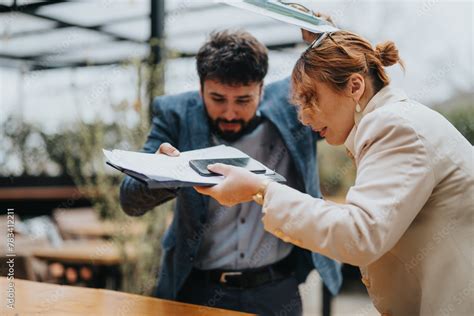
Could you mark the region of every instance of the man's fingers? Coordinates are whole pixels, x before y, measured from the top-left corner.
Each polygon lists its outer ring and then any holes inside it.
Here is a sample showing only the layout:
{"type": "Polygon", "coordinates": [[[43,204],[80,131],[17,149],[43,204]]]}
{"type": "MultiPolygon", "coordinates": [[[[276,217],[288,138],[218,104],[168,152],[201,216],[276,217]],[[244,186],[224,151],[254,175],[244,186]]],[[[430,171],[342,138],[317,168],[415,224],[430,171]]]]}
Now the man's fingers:
{"type": "Polygon", "coordinates": [[[315,16],[327,21],[328,22],[334,26],[336,26],[334,22],[331,17],[331,16],[328,15],[320,12],[318,12],[314,13],[315,16]]]}
{"type": "Polygon", "coordinates": [[[167,143],[162,143],[159,148],[158,153],[164,154],[170,156],[179,156],[180,154],[180,152],[174,147],[171,144],[167,143]]]}
{"type": "Polygon", "coordinates": [[[304,29],[301,29],[302,35],[303,40],[308,44],[312,43],[316,38],[317,36],[318,35],[314,33],[304,29]]]}
{"type": "Polygon", "coordinates": [[[220,163],[216,163],[207,166],[208,170],[212,171],[212,172],[220,174],[226,176],[229,174],[232,169],[232,166],[220,163]]]}

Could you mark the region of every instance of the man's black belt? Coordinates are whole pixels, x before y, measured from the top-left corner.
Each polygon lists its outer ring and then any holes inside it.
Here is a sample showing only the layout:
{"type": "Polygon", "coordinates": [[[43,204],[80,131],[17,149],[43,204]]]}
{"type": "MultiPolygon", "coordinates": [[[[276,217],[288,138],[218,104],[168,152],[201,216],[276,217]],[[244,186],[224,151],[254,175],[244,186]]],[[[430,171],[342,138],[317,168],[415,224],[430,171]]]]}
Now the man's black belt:
{"type": "Polygon", "coordinates": [[[238,271],[224,270],[205,270],[193,269],[192,276],[201,279],[208,280],[213,283],[217,283],[228,287],[237,288],[251,288],[266,284],[267,283],[283,279],[289,276],[293,273],[294,267],[288,265],[287,258],[273,264],[257,268],[238,271]]]}

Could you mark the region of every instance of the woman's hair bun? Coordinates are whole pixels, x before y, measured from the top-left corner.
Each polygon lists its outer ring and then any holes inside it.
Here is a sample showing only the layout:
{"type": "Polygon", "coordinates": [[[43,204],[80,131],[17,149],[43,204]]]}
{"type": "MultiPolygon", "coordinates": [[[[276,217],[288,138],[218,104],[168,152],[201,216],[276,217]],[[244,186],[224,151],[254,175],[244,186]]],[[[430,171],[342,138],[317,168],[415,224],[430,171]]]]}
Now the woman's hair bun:
{"type": "Polygon", "coordinates": [[[375,52],[376,57],[378,58],[385,67],[391,66],[399,62],[400,62],[399,52],[397,48],[394,43],[395,42],[389,41],[387,41],[376,45],[375,52]]]}

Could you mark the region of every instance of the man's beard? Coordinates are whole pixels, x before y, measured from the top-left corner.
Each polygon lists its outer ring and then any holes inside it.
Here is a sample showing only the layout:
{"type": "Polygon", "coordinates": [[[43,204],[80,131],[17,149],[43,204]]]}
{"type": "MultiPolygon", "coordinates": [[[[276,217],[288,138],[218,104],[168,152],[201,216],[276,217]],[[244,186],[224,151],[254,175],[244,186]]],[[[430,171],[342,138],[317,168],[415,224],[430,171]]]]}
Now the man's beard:
{"type": "Polygon", "coordinates": [[[259,110],[257,110],[253,118],[247,122],[243,120],[227,120],[222,118],[218,118],[213,121],[208,115],[209,123],[211,128],[211,132],[215,134],[225,141],[230,142],[234,142],[243,136],[251,132],[259,125],[262,120],[262,117],[259,110]],[[240,124],[241,127],[238,132],[228,131],[224,131],[220,129],[219,124],[222,123],[235,123],[240,124]]]}
{"type": "Polygon", "coordinates": [[[249,124],[249,122],[245,122],[244,120],[228,120],[220,118],[213,120],[209,118],[211,129],[213,133],[214,133],[224,140],[224,141],[233,142],[237,140],[245,134],[247,133],[246,128],[249,124]],[[231,123],[238,124],[240,125],[240,129],[236,132],[232,131],[224,131],[219,127],[220,123],[231,123]]]}

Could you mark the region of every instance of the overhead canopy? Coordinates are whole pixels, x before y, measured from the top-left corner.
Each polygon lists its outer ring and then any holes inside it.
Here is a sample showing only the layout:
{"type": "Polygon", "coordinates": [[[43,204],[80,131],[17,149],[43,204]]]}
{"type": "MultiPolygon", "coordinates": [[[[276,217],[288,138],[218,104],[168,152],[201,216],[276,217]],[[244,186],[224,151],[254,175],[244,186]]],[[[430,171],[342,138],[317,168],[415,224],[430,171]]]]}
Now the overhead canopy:
{"type": "MultiPolygon", "coordinates": [[[[38,122],[51,129],[77,117],[94,117],[97,113],[106,118],[113,117],[106,109],[108,104],[118,104],[124,100],[132,104],[139,93],[136,88],[139,81],[136,63],[125,63],[131,59],[146,60],[150,54],[150,41],[152,25],[156,33],[157,23],[152,23],[152,0],[70,0],[66,1],[0,0],[0,122],[10,113],[17,113],[28,121],[38,122]]],[[[443,1],[427,6],[425,1],[382,2],[341,0],[297,0],[307,7],[331,15],[340,28],[354,31],[366,37],[374,44],[389,40],[395,42],[407,67],[406,75],[397,67],[387,68],[393,83],[406,90],[409,95],[428,104],[437,103],[460,91],[473,91],[472,58],[473,54],[472,3],[443,1]]],[[[211,31],[227,28],[244,28],[269,47],[269,71],[265,79],[267,83],[289,76],[297,59],[306,46],[296,45],[302,41],[299,28],[276,20],[208,0],[164,0],[164,25],[165,47],[177,52],[176,57],[193,57],[211,31]]],[[[166,62],[164,92],[170,94],[199,89],[195,58],[175,58],[166,62]]],[[[154,5],[161,0],[153,0],[154,5]]]]}
{"type": "MultiPolygon", "coordinates": [[[[161,23],[160,21],[152,21],[151,0],[142,0],[116,1],[112,0],[90,1],[53,0],[49,1],[13,0],[3,0],[0,5],[0,67],[11,67],[32,70],[81,67],[116,64],[133,58],[142,60],[149,55],[152,24],[161,23]]],[[[243,13],[238,9],[208,1],[165,1],[164,25],[166,33],[165,46],[177,52],[174,56],[193,56],[209,32],[214,29],[231,28],[239,28],[243,26],[261,40],[271,49],[277,49],[294,46],[299,42],[298,29],[255,14],[243,13]],[[236,20],[236,12],[241,13],[236,20]]]]}

